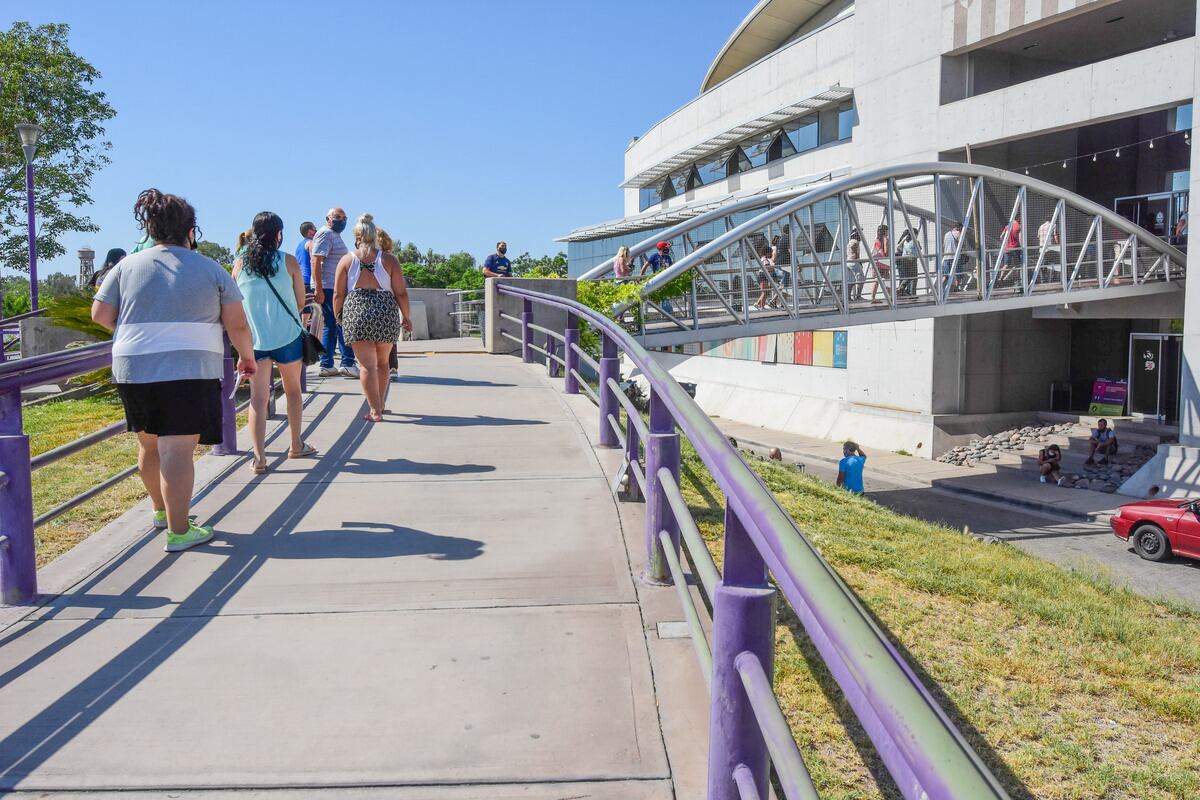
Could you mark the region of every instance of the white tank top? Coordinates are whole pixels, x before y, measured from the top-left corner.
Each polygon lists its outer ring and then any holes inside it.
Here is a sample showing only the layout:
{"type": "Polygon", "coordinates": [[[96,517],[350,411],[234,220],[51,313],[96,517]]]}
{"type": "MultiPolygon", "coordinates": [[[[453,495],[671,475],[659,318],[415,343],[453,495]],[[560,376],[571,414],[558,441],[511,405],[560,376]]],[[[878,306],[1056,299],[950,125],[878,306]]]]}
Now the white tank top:
{"type": "MultiPolygon", "coordinates": [[[[374,275],[382,290],[391,292],[390,277],[382,260],[382,253],[377,250],[374,266],[374,275]]],[[[348,274],[348,291],[352,291],[356,288],[364,266],[355,252],[348,274]]]]}

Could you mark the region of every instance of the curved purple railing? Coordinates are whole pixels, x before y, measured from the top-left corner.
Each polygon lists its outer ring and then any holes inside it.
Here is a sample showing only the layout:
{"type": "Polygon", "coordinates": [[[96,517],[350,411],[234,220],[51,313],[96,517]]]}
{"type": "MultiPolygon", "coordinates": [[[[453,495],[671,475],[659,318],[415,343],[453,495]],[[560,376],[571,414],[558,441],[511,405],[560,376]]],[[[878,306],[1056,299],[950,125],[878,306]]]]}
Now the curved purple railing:
{"type": "Polygon", "coordinates": [[[594,363],[600,379],[594,397],[600,408],[600,444],[613,447],[624,445],[630,483],[638,485],[646,499],[647,580],[685,587],[679,554],[682,537],[714,609],[711,651],[688,592],[680,591],[701,664],[711,685],[708,800],[767,798],[768,756],[789,800],[818,796],[772,690],[774,639],[773,592],[768,581],[768,571],[795,612],[905,798],[934,800],[1004,798],[1008,795],[848,587],[801,532],[768,489],[699,406],[629,334],[610,319],[574,301],[498,282],[497,292],[524,300],[521,319],[501,314],[502,320],[520,325],[520,337],[503,330],[502,334],[520,344],[524,361],[533,362],[535,352],[544,355],[552,372],[562,366],[568,394],[581,390],[580,359],[591,360],[579,346],[579,319],[585,320],[602,338],[602,358],[594,363]],[[679,492],[679,431],[686,435],[726,498],[724,568],[718,573],[679,492]],[[619,389],[619,352],[641,371],[651,389],[648,425],[619,389]],[[561,335],[534,324],[534,304],[566,310],[568,323],[561,335]],[[533,345],[534,331],[546,334],[546,349],[533,345]],[[564,344],[564,359],[555,355],[555,342],[564,344]],[[623,406],[626,413],[624,430],[619,422],[623,406]]]}
{"type": "MultiPolygon", "coordinates": [[[[31,603],[37,596],[36,563],[34,540],[34,529],[65,513],[137,472],[135,464],[35,518],[33,508],[31,475],[33,471],[124,432],[125,423],[117,423],[31,458],[28,436],[23,431],[21,392],[26,388],[57,382],[112,365],[112,342],[103,342],[0,364],[0,605],[31,603]]],[[[232,357],[225,360],[222,397],[224,442],[213,449],[217,454],[236,454],[236,409],[227,391],[235,379],[232,357]]]]}

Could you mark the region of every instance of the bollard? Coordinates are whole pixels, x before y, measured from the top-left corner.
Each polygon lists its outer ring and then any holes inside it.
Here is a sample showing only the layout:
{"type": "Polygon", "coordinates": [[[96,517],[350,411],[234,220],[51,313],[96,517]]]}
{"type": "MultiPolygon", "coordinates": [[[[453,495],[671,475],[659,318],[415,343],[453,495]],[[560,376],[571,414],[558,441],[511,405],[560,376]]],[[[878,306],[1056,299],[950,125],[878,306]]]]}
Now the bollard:
{"type": "Polygon", "coordinates": [[[0,393],[0,527],[3,538],[0,542],[0,604],[8,605],[28,604],[36,599],[37,585],[29,440],[23,431],[20,389],[0,393]]]}
{"type": "Polygon", "coordinates": [[[547,361],[548,377],[553,378],[560,377],[561,365],[553,358],[557,353],[557,340],[548,333],[545,338],[546,340],[546,350],[548,354],[547,361]]]}
{"type": "Polygon", "coordinates": [[[608,379],[619,380],[619,365],[616,342],[602,332],[602,356],[599,363],[599,384],[598,389],[600,425],[599,446],[613,448],[620,446],[616,431],[607,418],[611,415],[620,421],[620,406],[608,384],[608,379]]]}
{"type": "Polygon", "coordinates": [[[742,764],[748,769],[761,797],[768,797],[768,751],[736,667],[738,657],[748,653],[759,660],[769,684],[773,679],[774,630],[773,591],[768,587],[766,566],[733,510],[727,506],[725,518],[725,543],[723,576],[713,598],[713,664],[710,717],[708,800],[737,800],[741,797],[733,773],[742,764]]]}
{"type": "Polygon", "coordinates": [[[564,379],[564,389],[567,394],[578,394],[580,390],[576,376],[580,362],[579,355],[575,348],[579,345],[580,333],[574,315],[568,314],[567,327],[564,332],[565,345],[564,352],[564,357],[566,364],[564,379]]]}
{"type": "Polygon", "coordinates": [[[523,308],[521,320],[522,360],[526,363],[532,363],[534,352],[532,349],[533,336],[533,332],[530,326],[533,321],[532,301],[526,298],[523,302],[523,308]]]}
{"type": "Polygon", "coordinates": [[[679,527],[658,477],[659,469],[666,468],[678,483],[680,468],[680,441],[673,418],[655,390],[651,387],[649,437],[645,444],[645,474],[647,482],[646,501],[646,530],[647,564],[646,581],[653,584],[667,585],[672,583],[670,569],[658,535],[659,531],[668,531],[675,553],[679,553],[679,527]]]}
{"type": "Polygon", "coordinates": [[[236,408],[233,399],[229,396],[238,379],[235,368],[235,362],[232,356],[231,344],[226,336],[225,341],[226,356],[224,360],[224,372],[221,385],[222,423],[222,442],[214,446],[212,452],[217,455],[240,455],[237,446],[236,408]]]}
{"type": "MultiPolygon", "coordinates": [[[[627,412],[625,429],[626,435],[626,457],[630,464],[639,463],[641,455],[640,434],[634,423],[634,416],[627,412]]],[[[628,474],[628,487],[625,494],[626,499],[635,502],[642,499],[641,489],[633,475],[632,467],[628,474]]]]}

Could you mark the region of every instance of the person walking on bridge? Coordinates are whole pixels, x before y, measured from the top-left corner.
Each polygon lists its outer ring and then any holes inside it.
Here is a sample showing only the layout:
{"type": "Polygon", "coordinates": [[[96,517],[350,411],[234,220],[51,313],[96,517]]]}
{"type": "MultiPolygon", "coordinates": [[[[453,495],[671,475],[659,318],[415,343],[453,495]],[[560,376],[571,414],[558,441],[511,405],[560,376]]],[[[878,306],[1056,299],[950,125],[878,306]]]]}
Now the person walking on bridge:
{"type": "Polygon", "coordinates": [[[121,260],[107,275],[94,299],[90,315],[97,324],[114,331],[112,375],[125,410],[128,430],[138,434],[140,477],[153,504],[153,527],[167,530],[165,551],[177,553],[213,539],[212,527],[195,525],[189,514],[194,482],[194,452],[197,445],[222,443],[221,381],[225,351],[223,328],[239,354],[238,371],[247,378],[256,372],[251,334],[241,303],[243,297],[232,277],[214,261],[194,251],[198,233],[195,210],[184,198],[147,188],[137,199],[133,214],[153,244],[121,260]]]}
{"type": "Polygon", "coordinates": [[[338,207],[332,207],[326,217],[326,224],[316,232],[310,247],[312,265],[312,281],[314,288],[314,298],[322,310],[324,323],[323,342],[325,352],[320,361],[319,375],[324,378],[341,374],[352,378],[359,377],[355,356],[345,339],[343,331],[335,318],[333,303],[335,276],[338,265],[348,251],[341,234],[345,229],[348,219],[344,210],[338,207]],[[341,355],[340,369],[333,366],[335,344],[341,355]]]}
{"type": "Polygon", "coordinates": [[[401,328],[411,332],[409,300],[402,268],[394,255],[378,248],[377,229],[370,214],[362,214],[354,228],[355,252],[343,256],[337,267],[333,303],[333,309],[361,366],[360,380],[364,397],[368,405],[367,421],[380,423],[389,379],[388,358],[390,350],[399,337],[401,328]],[[403,315],[403,322],[397,312],[397,303],[403,315]]]}
{"type": "Polygon", "coordinates": [[[254,456],[250,469],[256,474],[266,473],[265,438],[273,366],[278,366],[286,399],[288,424],[291,441],[288,456],[293,459],[315,456],[317,451],[301,440],[303,403],[300,385],[300,373],[303,366],[303,328],[298,310],[304,307],[305,295],[298,259],[281,251],[284,225],[279,215],[264,211],[255,216],[246,249],[238,254],[233,266],[233,275],[243,295],[243,305],[253,337],[254,354],[257,370],[252,380],[249,419],[254,456]]]}

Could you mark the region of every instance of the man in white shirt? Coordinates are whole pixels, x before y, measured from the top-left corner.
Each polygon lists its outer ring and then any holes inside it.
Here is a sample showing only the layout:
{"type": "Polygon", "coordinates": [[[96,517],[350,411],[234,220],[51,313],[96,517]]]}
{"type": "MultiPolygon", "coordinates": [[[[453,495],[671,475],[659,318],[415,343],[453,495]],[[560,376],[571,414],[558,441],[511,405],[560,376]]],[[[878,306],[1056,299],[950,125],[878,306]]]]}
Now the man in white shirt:
{"type": "Polygon", "coordinates": [[[959,261],[958,276],[951,282],[951,275],[954,271],[954,259],[962,233],[962,223],[955,223],[943,237],[943,258],[941,266],[946,293],[956,288],[961,284],[962,260],[959,261]]]}

